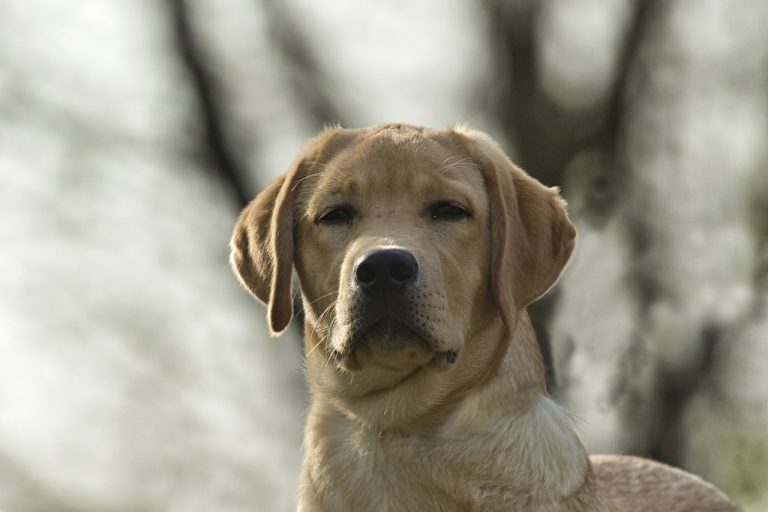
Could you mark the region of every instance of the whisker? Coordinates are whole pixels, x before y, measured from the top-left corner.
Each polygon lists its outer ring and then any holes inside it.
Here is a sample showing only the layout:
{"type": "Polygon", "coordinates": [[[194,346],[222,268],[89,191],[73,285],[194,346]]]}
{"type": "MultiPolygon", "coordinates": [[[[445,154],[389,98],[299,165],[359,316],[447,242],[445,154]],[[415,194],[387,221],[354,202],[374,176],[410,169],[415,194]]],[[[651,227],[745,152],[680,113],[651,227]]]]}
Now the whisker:
{"type": "Polygon", "coordinates": [[[336,293],[338,293],[338,290],[334,290],[317,298],[307,303],[309,305],[311,305],[319,301],[320,300],[336,293]]]}
{"type": "Polygon", "coordinates": [[[316,321],[316,323],[320,323],[325,315],[328,314],[337,303],[339,301],[335,300],[330,303],[328,307],[326,307],[324,311],[319,315],[316,321]]]}
{"type": "Polygon", "coordinates": [[[467,168],[471,168],[468,164],[472,163],[472,159],[468,157],[461,159],[455,161],[451,163],[446,165],[446,162],[454,157],[449,157],[439,166],[438,171],[444,173],[456,169],[467,168]]]}
{"type": "Polygon", "coordinates": [[[312,178],[320,175],[323,172],[315,172],[317,173],[312,173],[308,175],[303,177],[296,181],[291,189],[291,192],[294,192],[298,185],[304,181],[310,178],[312,178]]]}
{"type": "MultiPolygon", "coordinates": [[[[336,319],[334,317],[328,329],[323,331],[320,338],[305,355],[305,358],[311,354],[322,344],[327,342],[329,336],[336,319]]],[[[326,315],[333,309],[337,302],[336,300],[332,301],[318,317],[315,323],[317,324],[321,323],[322,319],[326,315]]],[[[330,356],[326,354],[326,363],[329,363],[330,356]]]]}
{"type": "Polygon", "coordinates": [[[307,353],[305,356],[305,358],[309,356],[314,352],[316,348],[322,344],[322,343],[328,338],[324,336],[315,344],[313,346],[307,353]]]}
{"type": "MultiPolygon", "coordinates": [[[[394,387],[391,387],[387,392],[387,402],[386,402],[383,414],[384,418],[385,417],[389,409],[389,407],[394,387]]],[[[392,414],[393,418],[394,416],[394,411],[392,414]]]]}

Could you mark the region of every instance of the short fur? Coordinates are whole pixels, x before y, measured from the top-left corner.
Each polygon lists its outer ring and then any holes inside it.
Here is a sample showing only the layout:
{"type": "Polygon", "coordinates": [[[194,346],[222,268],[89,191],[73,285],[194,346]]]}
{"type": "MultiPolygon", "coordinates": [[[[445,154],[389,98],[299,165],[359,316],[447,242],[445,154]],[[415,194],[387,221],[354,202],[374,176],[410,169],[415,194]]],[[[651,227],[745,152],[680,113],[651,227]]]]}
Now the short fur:
{"type": "Polygon", "coordinates": [[[435,130],[404,125],[386,125],[360,130],[329,129],[309,142],[287,173],[264,191],[241,213],[232,238],[232,265],[243,286],[268,307],[269,329],[274,336],[285,330],[292,316],[291,277],[294,269],[300,282],[305,318],[306,371],[312,397],[305,438],[305,454],[298,509],[303,512],[330,511],[730,511],[739,509],[712,486],[687,473],[648,460],[616,456],[588,457],[567,413],[547,396],[542,358],[525,308],[553,285],[574,249],[575,233],[557,189],[545,187],[518,168],[486,134],[459,128],[435,130]],[[405,249],[417,259],[420,274],[406,296],[386,314],[386,328],[368,325],[353,274],[355,262],[368,251],[389,248],[405,249]],[[468,213],[448,220],[435,214],[434,205],[449,202],[468,213]],[[350,213],[348,221],[323,221],[336,208],[350,213]]]}

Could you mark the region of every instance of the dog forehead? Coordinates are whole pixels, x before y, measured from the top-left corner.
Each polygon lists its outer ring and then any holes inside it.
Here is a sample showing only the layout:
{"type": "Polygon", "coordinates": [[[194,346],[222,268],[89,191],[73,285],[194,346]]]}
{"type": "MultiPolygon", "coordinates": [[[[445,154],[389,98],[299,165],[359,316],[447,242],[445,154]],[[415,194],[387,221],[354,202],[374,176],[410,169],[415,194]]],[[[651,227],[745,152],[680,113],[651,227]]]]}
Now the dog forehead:
{"type": "Polygon", "coordinates": [[[314,189],[319,196],[348,196],[363,195],[372,199],[397,194],[429,195],[447,186],[471,189],[482,186],[482,177],[469,156],[452,151],[427,137],[407,137],[390,134],[380,134],[362,140],[340,152],[330,161],[326,163],[314,189]]]}

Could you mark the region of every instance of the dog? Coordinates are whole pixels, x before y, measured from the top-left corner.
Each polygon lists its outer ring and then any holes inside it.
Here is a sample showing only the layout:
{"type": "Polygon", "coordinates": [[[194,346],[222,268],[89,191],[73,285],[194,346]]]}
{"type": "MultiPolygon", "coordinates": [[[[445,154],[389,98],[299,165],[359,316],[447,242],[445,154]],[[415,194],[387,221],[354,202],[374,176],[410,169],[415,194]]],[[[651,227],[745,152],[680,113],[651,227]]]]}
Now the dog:
{"type": "Polygon", "coordinates": [[[537,511],[732,511],[740,509],[713,486],[688,473],[645,459],[621,456],[588,456],[575,431],[571,417],[546,394],[544,363],[525,308],[553,286],[574,250],[576,233],[557,188],[547,188],[516,166],[487,134],[457,126],[440,130],[390,123],[366,129],[328,128],[309,142],[287,172],[255,198],[240,214],[231,241],[231,264],[242,285],[266,306],[270,333],[277,336],[287,328],[293,316],[292,278],[298,278],[305,321],[305,370],[312,398],[305,431],[304,461],[298,499],[298,511],[537,511]]]}

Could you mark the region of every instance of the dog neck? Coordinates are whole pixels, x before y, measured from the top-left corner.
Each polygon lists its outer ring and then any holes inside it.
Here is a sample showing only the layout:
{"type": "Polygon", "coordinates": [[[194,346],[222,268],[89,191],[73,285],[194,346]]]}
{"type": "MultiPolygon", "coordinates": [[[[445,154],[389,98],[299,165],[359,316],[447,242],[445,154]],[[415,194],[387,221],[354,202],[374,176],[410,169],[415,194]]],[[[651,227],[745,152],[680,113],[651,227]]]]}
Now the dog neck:
{"type": "Polygon", "coordinates": [[[321,504],[303,510],[407,510],[412,503],[443,503],[448,508],[460,502],[462,510],[510,510],[519,507],[526,510],[589,510],[591,471],[587,455],[573,428],[569,416],[546,395],[543,365],[528,317],[522,314],[497,366],[483,381],[477,381],[455,397],[457,401],[441,418],[439,425],[428,429],[397,428],[377,429],[342,410],[337,401],[315,394],[307,425],[304,475],[300,501],[321,504]],[[416,497],[430,488],[430,497],[416,497]]]}
{"type": "Polygon", "coordinates": [[[501,336],[504,341],[500,343],[493,362],[497,365],[493,368],[492,378],[507,387],[509,392],[514,393],[519,391],[533,388],[543,393],[546,389],[546,376],[542,353],[529,316],[526,310],[522,310],[517,315],[515,324],[508,327],[502,323],[501,327],[505,331],[501,336]]]}

